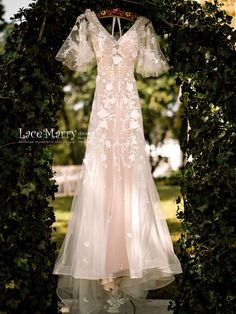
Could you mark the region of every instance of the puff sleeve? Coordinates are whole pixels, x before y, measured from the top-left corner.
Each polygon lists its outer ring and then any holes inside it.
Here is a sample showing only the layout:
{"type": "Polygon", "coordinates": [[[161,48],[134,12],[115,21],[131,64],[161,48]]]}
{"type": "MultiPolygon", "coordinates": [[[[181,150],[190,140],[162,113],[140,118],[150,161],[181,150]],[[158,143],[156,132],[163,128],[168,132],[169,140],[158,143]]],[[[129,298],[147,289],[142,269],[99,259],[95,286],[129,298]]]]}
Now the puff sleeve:
{"type": "Polygon", "coordinates": [[[56,55],[55,58],[57,61],[61,61],[65,65],[71,70],[76,71],[85,72],[91,69],[96,63],[96,59],[89,33],[88,28],[88,23],[84,14],[80,14],[77,18],[75,23],[71,31],[56,55]]]}
{"type": "Polygon", "coordinates": [[[154,29],[151,21],[149,20],[145,27],[144,31],[141,33],[140,40],[139,49],[136,61],[135,69],[137,73],[141,74],[144,77],[156,77],[169,70],[169,66],[167,61],[165,57],[160,48],[157,36],[154,29]]]}

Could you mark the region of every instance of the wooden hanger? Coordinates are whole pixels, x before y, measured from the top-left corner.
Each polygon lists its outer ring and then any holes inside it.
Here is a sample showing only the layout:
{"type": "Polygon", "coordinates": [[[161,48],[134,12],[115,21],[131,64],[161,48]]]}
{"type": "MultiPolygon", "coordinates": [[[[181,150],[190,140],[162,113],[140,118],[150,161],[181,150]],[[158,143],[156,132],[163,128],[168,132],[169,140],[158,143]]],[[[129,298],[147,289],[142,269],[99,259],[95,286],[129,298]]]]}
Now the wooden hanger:
{"type": "Polygon", "coordinates": [[[117,17],[118,17],[129,20],[134,22],[134,21],[140,16],[135,13],[128,11],[120,9],[119,7],[114,7],[116,8],[108,8],[104,9],[97,13],[97,17],[100,19],[104,18],[117,17]]]}

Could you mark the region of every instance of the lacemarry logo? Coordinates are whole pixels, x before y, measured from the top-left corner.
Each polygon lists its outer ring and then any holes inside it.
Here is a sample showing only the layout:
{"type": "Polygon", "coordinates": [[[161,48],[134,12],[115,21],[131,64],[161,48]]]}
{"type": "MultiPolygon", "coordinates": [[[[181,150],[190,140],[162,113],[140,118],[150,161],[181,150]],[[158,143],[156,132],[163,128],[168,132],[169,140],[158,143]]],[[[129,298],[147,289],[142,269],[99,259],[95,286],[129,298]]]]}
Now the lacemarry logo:
{"type": "Polygon", "coordinates": [[[41,130],[26,130],[22,128],[18,128],[19,134],[19,140],[23,142],[28,141],[48,140],[62,140],[66,139],[67,140],[74,141],[76,136],[77,135],[82,132],[78,132],[78,130],[72,130],[66,131],[56,130],[53,128],[45,128],[41,130]]]}

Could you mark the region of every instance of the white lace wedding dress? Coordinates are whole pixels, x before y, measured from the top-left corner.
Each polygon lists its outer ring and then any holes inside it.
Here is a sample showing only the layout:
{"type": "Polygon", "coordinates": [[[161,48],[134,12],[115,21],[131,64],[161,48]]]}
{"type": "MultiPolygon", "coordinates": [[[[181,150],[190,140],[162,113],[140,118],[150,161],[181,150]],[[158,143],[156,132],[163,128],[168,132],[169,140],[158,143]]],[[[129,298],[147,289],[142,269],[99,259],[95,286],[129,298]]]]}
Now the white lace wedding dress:
{"type": "Polygon", "coordinates": [[[52,274],[59,275],[57,293],[60,298],[68,307],[71,313],[133,313],[130,300],[145,300],[148,290],[163,287],[174,280],[174,275],[182,272],[180,263],[174,252],[170,235],[161,207],[159,197],[152,176],[148,157],[145,151],[145,143],[140,102],[134,76],[134,70],[144,77],[157,76],[170,69],[160,48],[151,21],[142,15],[137,19],[127,32],[117,39],[105,29],[93,11],[87,9],[84,14],[79,15],[73,28],[55,57],[73,70],[83,72],[97,64],[96,87],[88,131],[85,156],[82,167],[82,182],[77,186],[72,205],[67,232],[52,274]]]}

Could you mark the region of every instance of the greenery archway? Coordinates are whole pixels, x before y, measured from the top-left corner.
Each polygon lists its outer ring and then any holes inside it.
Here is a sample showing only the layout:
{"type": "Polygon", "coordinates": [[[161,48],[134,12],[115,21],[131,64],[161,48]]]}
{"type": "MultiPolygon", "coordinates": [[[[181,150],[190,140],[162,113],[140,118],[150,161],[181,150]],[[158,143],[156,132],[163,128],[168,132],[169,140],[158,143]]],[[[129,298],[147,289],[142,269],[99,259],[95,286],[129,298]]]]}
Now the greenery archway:
{"type": "Polygon", "coordinates": [[[182,279],[178,283],[178,288],[175,300],[175,313],[236,313],[233,290],[235,279],[235,240],[234,235],[235,215],[232,210],[236,207],[235,159],[236,136],[235,120],[236,116],[235,75],[236,62],[235,53],[235,33],[229,25],[231,19],[216,4],[206,3],[203,8],[198,2],[189,0],[126,1],[62,0],[55,1],[39,0],[15,16],[22,23],[16,24],[6,43],[5,52],[1,57],[0,81],[1,85],[0,108],[2,123],[0,142],[1,180],[0,202],[1,206],[0,257],[1,274],[0,311],[4,313],[32,313],[36,314],[57,313],[56,280],[52,274],[56,248],[51,239],[52,225],[54,218],[53,208],[49,206],[49,198],[54,196],[56,189],[55,183],[52,179],[52,156],[49,143],[19,143],[19,128],[34,130],[56,127],[57,113],[64,97],[61,86],[62,65],[55,61],[55,55],[67,35],[77,16],[88,7],[96,11],[113,3],[146,16],[151,19],[158,34],[166,36],[168,42],[167,55],[178,85],[182,85],[182,95],[181,100],[184,106],[181,131],[181,143],[186,159],[186,163],[182,178],[181,187],[184,203],[184,214],[182,210],[183,204],[179,204],[178,216],[183,222],[185,233],[180,240],[180,257],[184,271],[182,279]]]}

